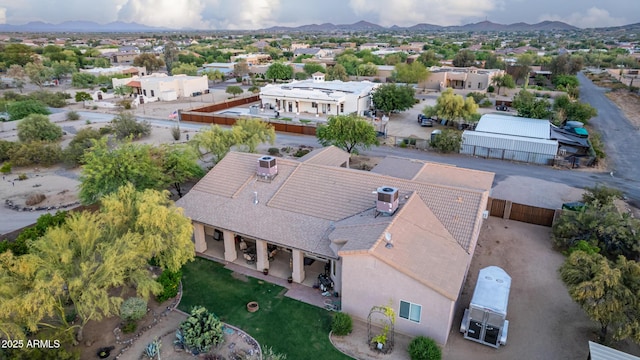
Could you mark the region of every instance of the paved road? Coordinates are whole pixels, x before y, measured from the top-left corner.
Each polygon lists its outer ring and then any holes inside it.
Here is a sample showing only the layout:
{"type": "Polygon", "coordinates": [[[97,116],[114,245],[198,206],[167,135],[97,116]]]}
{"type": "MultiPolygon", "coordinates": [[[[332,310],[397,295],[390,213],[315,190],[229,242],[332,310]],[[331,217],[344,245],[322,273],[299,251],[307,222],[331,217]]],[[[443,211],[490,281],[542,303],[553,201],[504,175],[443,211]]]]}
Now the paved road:
{"type": "Polygon", "coordinates": [[[607,89],[601,88],[596,86],[585,76],[579,72],[578,77],[580,84],[580,97],[581,101],[589,103],[598,110],[598,115],[589,122],[602,134],[602,138],[606,145],[605,150],[607,154],[607,158],[613,162],[612,170],[614,171],[614,176],[620,177],[628,181],[632,181],[638,187],[637,181],[640,179],[640,163],[638,159],[640,152],[640,129],[632,125],[626,118],[620,109],[605,96],[607,89]]]}

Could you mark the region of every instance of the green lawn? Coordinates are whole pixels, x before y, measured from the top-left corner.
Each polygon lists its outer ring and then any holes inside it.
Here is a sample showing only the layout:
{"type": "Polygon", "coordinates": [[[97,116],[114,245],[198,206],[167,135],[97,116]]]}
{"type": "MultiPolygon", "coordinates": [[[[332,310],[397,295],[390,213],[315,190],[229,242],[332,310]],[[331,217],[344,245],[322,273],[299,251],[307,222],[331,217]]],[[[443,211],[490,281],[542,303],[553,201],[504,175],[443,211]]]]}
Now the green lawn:
{"type": "Polygon", "coordinates": [[[183,294],[179,309],[189,312],[194,305],[202,305],[220,317],[221,320],[242,329],[251,335],[262,345],[270,346],[276,351],[287,355],[289,359],[351,359],[334,348],[328,340],[328,335],[331,325],[331,313],[325,310],[284,296],[285,288],[249,277],[247,282],[231,277],[231,272],[218,263],[197,257],[194,262],[189,263],[183,267],[183,294]],[[249,313],[246,308],[246,304],[251,301],[257,301],[260,309],[254,313],[249,313]]]}

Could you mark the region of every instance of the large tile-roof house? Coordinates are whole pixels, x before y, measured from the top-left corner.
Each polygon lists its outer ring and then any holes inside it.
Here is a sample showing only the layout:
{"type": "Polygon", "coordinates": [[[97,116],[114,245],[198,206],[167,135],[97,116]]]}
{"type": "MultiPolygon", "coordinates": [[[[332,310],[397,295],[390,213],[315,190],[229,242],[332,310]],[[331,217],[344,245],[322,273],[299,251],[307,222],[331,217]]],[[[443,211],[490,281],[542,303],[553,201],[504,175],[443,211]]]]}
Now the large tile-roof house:
{"type": "Polygon", "coordinates": [[[394,330],[413,336],[426,335],[443,344],[447,342],[457,304],[475,248],[494,174],[403,158],[387,158],[370,172],[347,168],[350,154],[333,147],[315,150],[300,159],[287,159],[243,153],[231,152],[221,161],[177,203],[193,221],[196,252],[226,261],[243,264],[259,270],[271,267],[273,276],[280,260],[284,263],[282,277],[290,276],[294,282],[311,285],[329,277],[335,290],[341,297],[342,311],[364,320],[373,306],[391,305],[398,315],[394,330]],[[319,264],[325,272],[312,270],[319,264]]]}

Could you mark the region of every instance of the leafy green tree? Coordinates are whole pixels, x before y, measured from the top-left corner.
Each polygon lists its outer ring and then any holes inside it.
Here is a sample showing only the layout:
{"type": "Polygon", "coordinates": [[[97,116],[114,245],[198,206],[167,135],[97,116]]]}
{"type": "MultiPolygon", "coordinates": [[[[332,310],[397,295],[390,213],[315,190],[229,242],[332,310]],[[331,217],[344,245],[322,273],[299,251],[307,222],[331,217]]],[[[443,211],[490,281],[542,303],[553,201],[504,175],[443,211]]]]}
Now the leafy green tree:
{"type": "Polygon", "coordinates": [[[586,124],[592,117],[597,116],[597,110],[588,104],[577,101],[573,101],[566,95],[560,95],[554,100],[553,109],[556,113],[556,117],[560,120],[566,120],[564,119],[579,121],[586,124]]]}
{"type": "Polygon", "coordinates": [[[214,70],[207,70],[202,73],[207,76],[208,80],[212,81],[215,83],[216,81],[224,79],[224,74],[220,71],[216,69],[214,70]]]}
{"type": "Polygon", "coordinates": [[[558,88],[560,88],[575,87],[579,86],[579,82],[576,75],[558,75],[553,77],[552,78],[552,83],[558,88]]]}
{"type": "Polygon", "coordinates": [[[35,165],[48,166],[56,164],[60,161],[62,151],[60,145],[53,143],[36,140],[30,142],[18,144],[10,150],[9,155],[11,164],[18,167],[35,165]]]}
{"type": "Polygon", "coordinates": [[[129,95],[133,93],[133,88],[129,86],[123,85],[122,85],[114,88],[113,91],[115,95],[122,96],[129,95]]]}
{"type": "Polygon", "coordinates": [[[33,50],[29,46],[22,44],[8,44],[4,49],[2,58],[6,66],[10,67],[12,65],[19,65],[24,67],[27,64],[32,61],[32,57],[34,54],[33,50]]]}
{"type": "Polygon", "coordinates": [[[239,86],[231,85],[229,87],[228,85],[225,91],[228,95],[229,94],[233,95],[234,99],[236,96],[237,95],[241,94],[245,91],[239,86]]]}
{"type": "Polygon", "coordinates": [[[178,46],[172,41],[170,41],[164,44],[164,62],[166,66],[167,72],[171,75],[173,75],[173,64],[178,61],[179,51],[178,46]]]}
{"type": "Polygon", "coordinates": [[[229,152],[230,148],[240,141],[240,135],[238,131],[228,130],[224,129],[217,125],[213,125],[206,129],[201,129],[193,138],[190,143],[198,152],[201,156],[206,154],[211,153],[213,157],[213,161],[217,163],[229,152]]]}
{"type": "Polygon", "coordinates": [[[251,153],[256,153],[258,144],[265,143],[274,144],[276,136],[274,127],[268,123],[256,118],[252,119],[239,119],[232,128],[232,131],[238,132],[239,138],[235,145],[238,145],[240,149],[245,150],[251,153]]]}
{"type": "Polygon", "coordinates": [[[13,79],[15,86],[19,89],[21,93],[24,87],[27,76],[22,66],[16,64],[12,64],[7,71],[7,76],[13,79]]]}
{"type": "Polygon", "coordinates": [[[260,86],[254,85],[253,85],[246,90],[252,93],[255,94],[256,94],[260,92],[261,90],[260,86]]]}
{"type": "Polygon", "coordinates": [[[250,72],[249,66],[245,59],[241,59],[234,64],[234,74],[237,76],[242,77],[248,75],[250,72]]]}
{"type": "Polygon", "coordinates": [[[179,197],[183,197],[182,188],[182,184],[187,181],[201,178],[204,174],[204,172],[197,162],[198,156],[193,147],[181,144],[169,146],[165,145],[161,150],[162,158],[162,169],[164,174],[168,177],[168,181],[175,189],[179,197]]]}
{"type": "Polygon", "coordinates": [[[421,62],[415,61],[410,64],[400,63],[395,65],[394,79],[398,82],[405,83],[409,83],[413,84],[418,83],[427,79],[429,75],[429,72],[421,62]]]}
{"type": "Polygon", "coordinates": [[[319,125],[317,129],[316,134],[319,143],[325,146],[333,145],[342,149],[350,153],[358,153],[358,147],[367,149],[374,145],[378,145],[377,134],[374,126],[364,119],[355,114],[349,114],[347,115],[341,115],[329,116],[326,125],[319,125]]]}
{"type": "Polygon", "coordinates": [[[429,67],[438,65],[439,63],[436,53],[432,50],[427,50],[429,51],[422,52],[418,58],[417,61],[421,63],[426,67],[429,67]]]}
{"type": "Polygon", "coordinates": [[[185,63],[184,63],[177,62],[173,64],[172,71],[172,75],[184,74],[186,75],[193,76],[197,76],[198,67],[196,65],[185,63]]]}
{"type": "Polygon", "coordinates": [[[88,73],[78,72],[73,74],[72,75],[72,84],[74,87],[81,88],[88,88],[93,86],[97,84],[97,78],[93,75],[88,73]]]}
{"type": "Polygon", "coordinates": [[[526,90],[522,90],[514,96],[512,105],[518,112],[518,116],[530,118],[543,119],[548,119],[551,113],[550,110],[551,104],[545,99],[539,99],[532,93],[526,90]]]}
{"type": "Polygon", "coordinates": [[[45,66],[41,63],[37,62],[31,62],[25,65],[24,70],[31,82],[41,88],[43,87],[44,83],[51,80],[54,75],[54,71],[50,68],[45,66]]]}
{"type": "Polygon", "coordinates": [[[548,67],[552,74],[552,79],[558,76],[567,75],[574,75],[582,69],[583,63],[583,58],[580,56],[572,56],[568,54],[563,54],[554,57],[549,63],[548,67]]]}
{"type": "Polygon", "coordinates": [[[415,91],[412,87],[393,84],[384,84],[375,89],[372,95],[372,99],[376,108],[388,114],[389,114],[393,111],[403,111],[411,108],[415,103],[415,91]]]}
{"type": "Polygon", "coordinates": [[[585,191],[582,196],[582,201],[586,204],[590,206],[605,206],[614,205],[614,201],[622,198],[622,193],[620,190],[601,185],[597,185],[593,187],[585,187],[585,191]]]}
{"type": "Polygon", "coordinates": [[[98,140],[103,136],[98,130],[88,127],[80,130],[77,133],[63,152],[62,157],[65,163],[72,166],[76,166],[83,163],[82,158],[85,152],[93,146],[93,140],[98,140]]]}
{"type": "Polygon", "coordinates": [[[65,60],[55,61],[51,64],[51,68],[53,72],[53,77],[59,80],[63,79],[68,75],[77,72],[76,64],[65,60]]]}
{"type": "Polygon", "coordinates": [[[133,65],[139,67],[145,67],[148,74],[152,73],[162,68],[165,64],[163,60],[154,54],[150,53],[142,53],[134,58],[133,65]]]}
{"type": "Polygon", "coordinates": [[[293,78],[293,69],[291,66],[278,62],[276,62],[270,65],[265,74],[266,78],[270,80],[289,80],[293,78]]]}
{"type": "Polygon", "coordinates": [[[435,110],[437,116],[442,119],[452,120],[453,121],[462,119],[469,120],[473,120],[474,116],[477,112],[478,106],[472,97],[464,98],[460,95],[455,94],[452,89],[448,88],[440,95],[436,101],[435,110]]]}
{"type": "Polygon", "coordinates": [[[430,142],[430,146],[439,151],[443,153],[459,152],[461,148],[462,140],[461,132],[451,129],[445,129],[440,133],[435,135],[434,139],[430,142]]]}
{"type": "Polygon", "coordinates": [[[19,140],[23,142],[28,142],[37,140],[46,141],[55,141],[61,138],[63,134],[62,129],[57,125],[50,122],[48,116],[39,114],[31,114],[24,118],[17,126],[17,132],[19,140]]]}
{"type": "Polygon", "coordinates": [[[500,89],[503,87],[510,89],[514,89],[516,86],[515,82],[512,76],[508,74],[504,73],[506,74],[494,76],[491,81],[493,85],[497,86],[497,93],[499,96],[500,92],[500,89]]]}
{"type": "Polygon", "coordinates": [[[306,63],[303,67],[303,71],[310,76],[315,73],[318,72],[325,73],[326,71],[325,67],[318,63],[306,63]]]}
{"type": "Polygon", "coordinates": [[[333,66],[328,68],[327,71],[326,80],[330,81],[333,80],[348,81],[349,77],[344,66],[340,64],[337,64],[333,66]]]}
{"type": "Polygon", "coordinates": [[[497,55],[493,53],[489,53],[485,61],[484,68],[487,69],[503,69],[506,67],[505,66],[504,62],[499,59],[497,55]]]}
{"type": "Polygon", "coordinates": [[[78,102],[90,101],[94,99],[93,98],[89,93],[82,91],[78,91],[75,95],[75,101],[78,102]]]}
{"type": "Polygon", "coordinates": [[[368,63],[364,63],[360,64],[357,66],[356,75],[359,76],[376,76],[378,72],[378,69],[376,65],[370,62],[368,63]]]}
{"type": "Polygon", "coordinates": [[[17,146],[17,143],[13,141],[4,140],[0,140],[0,161],[4,161],[9,160],[11,150],[17,146]]]}
{"type": "Polygon", "coordinates": [[[130,138],[137,139],[148,136],[151,132],[151,125],[145,120],[138,122],[133,113],[123,111],[116,115],[111,121],[110,126],[117,138],[120,139],[130,138]]]}
{"type": "Polygon", "coordinates": [[[458,52],[455,56],[453,60],[453,65],[456,67],[467,67],[474,66],[475,64],[475,56],[473,52],[465,49],[458,52]]]}
{"type": "Polygon", "coordinates": [[[84,164],[82,170],[79,197],[83,204],[93,204],[104,196],[116,192],[121,186],[131,183],[137,190],[150,189],[162,189],[167,183],[167,179],[161,168],[160,163],[154,156],[153,148],[148,145],[141,145],[125,142],[114,148],[108,147],[106,137],[94,142],[93,146],[85,152],[81,160],[84,164]]]}
{"type": "Polygon", "coordinates": [[[599,339],[601,343],[609,341],[609,329],[613,330],[613,340],[621,340],[631,337],[635,342],[640,342],[640,309],[639,304],[640,284],[637,279],[640,274],[640,264],[632,260],[628,260],[621,256],[614,262],[599,254],[588,254],[582,251],[574,251],[560,268],[560,277],[567,287],[571,298],[579,304],[591,319],[599,323],[600,327],[599,339]]]}
{"type": "Polygon", "coordinates": [[[47,115],[51,113],[47,108],[42,102],[35,100],[23,100],[21,101],[17,101],[7,104],[7,110],[11,121],[21,119],[31,114],[38,114],[47,115]]]}
{"type": "Polygon", "coordinates": [[[191,222],[168,198],[168,193],[149,190],[137,192],[132,185],[127,185],[103,199],[101,211],[76,213],[68,217],[64,225],[49,229],[43,236],[32,243],[29,254],[17,257],[10,253],[0,254],[0,276],[3,286],[0,296],[4,311],[0,315],[0,323],[11,325],[2,327],[2,331],[9,337],[24,337],[24,330],[36,331],[39,326],[58,328],[66,333],[76,331],[77,340],[82,341],[84,327],[88,321],[116,315],[123,300],[114,289],[123,285],[133,286],[140,297],[147,299],[151,293],[157,294],[163,289],[148,270],[148,262],[152,257],[164,269],[176,271],[185,263],[194,257],[191,222]],[[79,319],[77,324],[67,323],[66,303],[71,304],[79,319]]]}

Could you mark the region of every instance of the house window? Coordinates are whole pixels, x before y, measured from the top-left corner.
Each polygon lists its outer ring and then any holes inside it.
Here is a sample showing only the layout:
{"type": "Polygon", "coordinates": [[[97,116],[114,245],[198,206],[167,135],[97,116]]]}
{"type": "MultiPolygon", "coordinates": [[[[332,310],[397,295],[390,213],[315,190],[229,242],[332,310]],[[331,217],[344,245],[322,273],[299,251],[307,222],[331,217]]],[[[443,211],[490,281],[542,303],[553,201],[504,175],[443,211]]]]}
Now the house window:
{"type": "Polygon", "coordinates": [[[344,113],[344,104],[340,104],[340,112],[343,113],[344,113]]]}
{"type": "Polygon", "coordinates": [[[317,108],[318,106],[319,105],[315,102],[312,102],[311,105],[312,108],[317,108]]]}
{"type": "Polygon", "coordinates": [[[156,96],[154,94],[154,90],[150,90],[151,97],[152,97],[156,96]]]}
{"type": "Polygon", "coordinates": [[[421,305],[419,305],[404,301],[400,301],[400,306],[399,317],[418,323],[420,322],[421,314],[421,305]]]}
{"type": "Polygon", "coordinates": [[[146,96],[147,96],[147,93],[145,88],[143,91],[143,95],[146,96]]]}
{"type": "Polygon", "coordinates": [[[332,275],[333,277],[337,277],[337,261],[335,260],[333,260],[331,261],[332,265],[332,275]]]}
{"type": "Polygon", "coordinates": [[[479,81],[478,85],[478,89],[481,89],[481,84],[479,81]]]}

